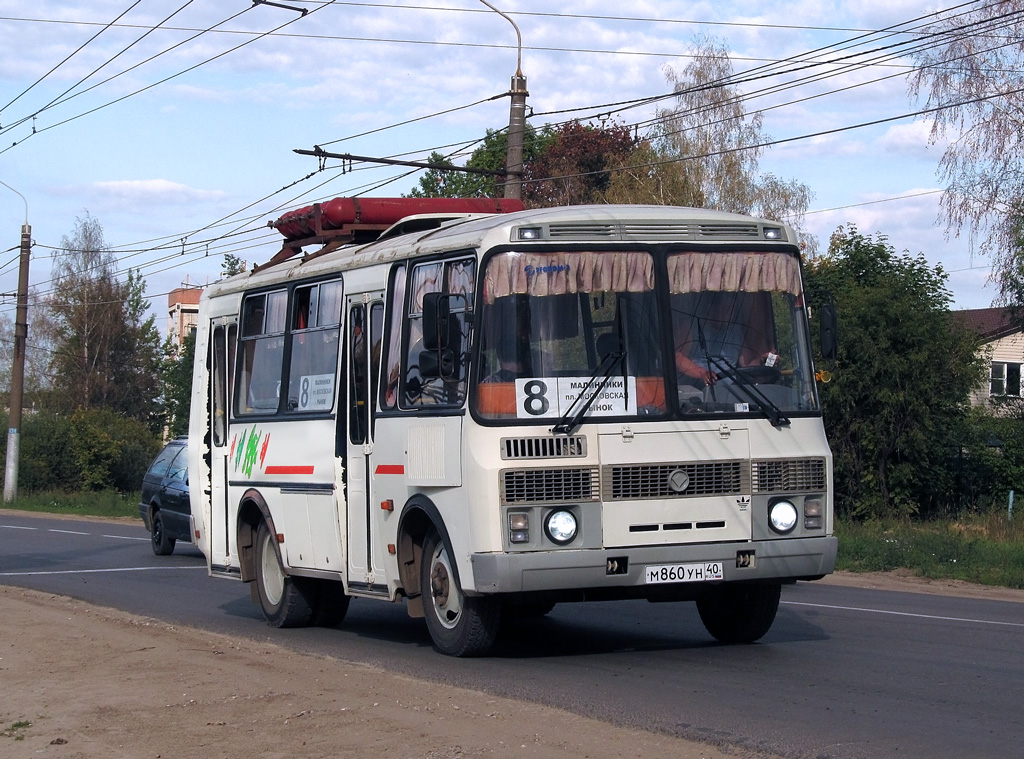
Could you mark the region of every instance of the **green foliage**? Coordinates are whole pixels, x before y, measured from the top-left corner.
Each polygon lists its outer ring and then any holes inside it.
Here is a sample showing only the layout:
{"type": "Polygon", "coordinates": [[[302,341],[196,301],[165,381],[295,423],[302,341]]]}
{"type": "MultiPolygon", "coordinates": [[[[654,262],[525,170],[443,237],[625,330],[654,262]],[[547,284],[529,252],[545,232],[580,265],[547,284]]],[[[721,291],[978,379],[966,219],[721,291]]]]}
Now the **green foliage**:
{"type": "Polygon", "coordinates": [[[169,337],[165,345],[161,374],[164,384],[164,407],[166,423],[169,437],[180,437],[188,433],[195,349],[195,331],[186,336],[180,351],[169,337]]]}
{"type": "Polygon", "coordinates": [[[977,338],[951,318],[948,309],[950,298],[941,268],[931,269],[922,256],[898,255],[883,237],[868,238],[853,228],[834,234],[828,255],[807,267],[807,283],[810,293],[832,293],[840,317],[839,350],[831,382],[821,386],[826,429],[835,458],[835,503],[839,514],[869,518],[887,518],[947,513],[955,507],[957,497],[956,462],[969,429],[968,394],[983,377],[977,338]]]}
{"type": "Polygon", "coordinates": [[[142,423],[105,409],[77,410],[71,419],[70,447],[79,471],[81,489],[92,491],[108,489],[123,493],[138,489],[146,470],[159,449],[159,442],[142,423]]]}
{"type": "MultiPolygon", "coordinates": [[[[408,197],[422,198],[433,197],[459,198],[464,197],[500,197],[504,195],[503,180],[500,176],[431,169],[426,171],[408,197]]],[[[465,167],[498,171],[505,168],[508,145],[507,132],[488,129],[482,143],[472,154],[465,167]]],[[[548,132],[539,133],[528,124],[524,131],[523,160],[529,161],[541,153],[551,140],[548,132]]],[[[434,151],[427,160],[431,163],[455,167],[454,163],[442,154],[434,151]]]]}
{"type": "Polygon", "coordinates": [[[72,489],[78,487],[80,482],[79,468],[68,442],[71,438],[72,423],[69,416],[48,411],[41,411],[23,417],[19,458],[18,493],[40,491],[48,489],[72,489]]]}
{"type": "Polygon", "coordinates": [[[835,531],[839,539],[837,569],[851,571],[890,571],[909,568],[921,576],[939,579],[955,579],[988,585],[1024,588],[1024,519],[1009,521],[1005,512],[961,521],[910,522],[905,520],[839,520],[835,531]]]}
{"type": "Polygon", "coordinates": [[[53,265],[53,291],[47,302],[54,324],[53,388],[57,391],[52,397],[58,409],[69,413],[79,408],[107,408],[146,423],[156,433],[162,424],[154,402],[159,394],[160,340],[153,316],[146,317],[145,283],[141,273],[130,271],[125,282],[116,279],[117,261],[104,242],[102,226],[89,214],[76,220],[75,232],[62,240],[62,248],[53,265]]]}

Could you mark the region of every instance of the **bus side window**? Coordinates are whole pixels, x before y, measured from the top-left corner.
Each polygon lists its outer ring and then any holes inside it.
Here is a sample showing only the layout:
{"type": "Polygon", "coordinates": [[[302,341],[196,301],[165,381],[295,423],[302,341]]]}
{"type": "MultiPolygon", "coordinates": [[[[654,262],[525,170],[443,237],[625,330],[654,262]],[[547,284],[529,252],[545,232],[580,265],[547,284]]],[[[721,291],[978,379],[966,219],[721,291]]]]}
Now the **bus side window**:
{"type": "Polygon", "coordinates": [[[401,350],[403,316],[405,309],[406,268],[403,264],[394,268],[388,293],[388,343],[386,357],[385,385],[381,401],[382,409],[395,409],[397,405],[400,380],[402,355],[401,350]]]}
{"type": "Polygon", "coordinates": [[[240,415],[265,414],[275,413],[279,406],[283,366],[285,321],[287,297],[286,291],[281,290],[247,297],[243,304],[239,385],[239,392],[236,397],[238,405],[236,413],[240,415]]]}
{"type": "Polygon", "coordinates": [[[429,404],[460,405],[465,401],[468,369],[468,348],[470,340],[470,317],[475,286],[475,259],[461,258],[440,262],[423,263],[412,269],[409,304],[406,313],[407,334],[402,377],[403,386],[402,406],[415,407],[429,404]],[[441,363],[436,340],[424,341],[424,306],[438,302],[425,296],[433,293],[443,295],[450,314],[450,339],[446,341],[454,351],[452,366],[439,370],[441,363]]]}
{"type": "Polygon", "coordinates": [[[343,290],[341,280],[327,282],[295,288],[291,333],[289,337],[291,344],[287,411],[292,412],[330,412],[333,406],[337,365],[343,290]]]}

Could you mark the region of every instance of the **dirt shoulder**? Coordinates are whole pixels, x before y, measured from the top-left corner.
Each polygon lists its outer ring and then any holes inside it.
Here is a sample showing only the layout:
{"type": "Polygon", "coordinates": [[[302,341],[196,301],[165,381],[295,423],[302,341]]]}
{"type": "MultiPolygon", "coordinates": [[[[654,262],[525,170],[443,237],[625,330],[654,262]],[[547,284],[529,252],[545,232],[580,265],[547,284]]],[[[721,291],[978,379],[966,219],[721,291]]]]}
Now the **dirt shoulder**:
{"type": "Polygon", "coordinates": [[[366,666],[293,652],[280,647],[176,626],[61,597],[13,587],[0,587],[0,755],[10,759],[53,757],[81,759],[211,757],[227,759],[328,757],[450,759],[511,756],[550,759],[672,756],[677,759],[722,759],[750,754],[730,753],[712,746],[611,725],[553,709],[448,686],[422,682],[366,666]]]}

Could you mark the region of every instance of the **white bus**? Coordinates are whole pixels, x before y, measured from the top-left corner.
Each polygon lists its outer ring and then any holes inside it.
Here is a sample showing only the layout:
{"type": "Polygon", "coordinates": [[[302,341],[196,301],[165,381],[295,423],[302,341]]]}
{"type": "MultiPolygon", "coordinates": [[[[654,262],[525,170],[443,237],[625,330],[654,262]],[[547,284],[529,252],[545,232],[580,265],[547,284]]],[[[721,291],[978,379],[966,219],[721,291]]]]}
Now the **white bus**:
{"type": "Polygon", "coordinates": [[[752,642],[771,628],[783,583],[820,578],[834,570],[832,463],[814,380],[798,245],[793,230],[779,223],[706,210],[645,206],[577,206],[506,213],[508,202],[341,199],[288,214],[272,224],[287,237],[281,251],[266,264],[208,287],[200,304],[189,446],[195,541],[207,558],[210,575],[246,581],[271,626],[339,625],[353,597],[404,603],[411,617],[423,617],[437,650],[455,656],[484,655],[493,644],[503,615],[544,615],[560,602],[623,599],[694,602],[708,633],[724,643],[752,642]]]}

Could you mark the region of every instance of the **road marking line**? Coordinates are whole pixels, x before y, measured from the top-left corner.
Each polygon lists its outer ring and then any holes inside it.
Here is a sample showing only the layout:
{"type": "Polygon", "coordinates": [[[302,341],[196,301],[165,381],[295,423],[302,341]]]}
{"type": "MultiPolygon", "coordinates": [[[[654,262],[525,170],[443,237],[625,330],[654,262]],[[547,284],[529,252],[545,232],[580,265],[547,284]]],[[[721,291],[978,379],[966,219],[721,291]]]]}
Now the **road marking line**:
{"type": "Polygon", "coordinates": [[[119,535],[101,535],[101,537],[122,540],[141,541],[148,542],[152,539],[148,537],[118,536],[119,535]]]}
{"type": "Polygon", "coordinates": [[[51,528],[47,530],[48,532],[65,534],[82,535],[90,535],[90,533],[78,531],[64,530],[51,528]]]}
{"type": "Polygon", "coordinates": [[[156,567],[135,567],[104,569],[89,569],[67,570],[41,571],[11,572],[0,572],[0,577],[75,574],[98,573],[127,572],[158,570],[164,571],[168,570],[187,569],[207,569],[205,565],[201,566],[178,566],[156,567]]]}
{"type": "Polygon", "coordinates": [[[851,607],[791,601],[783,601],[782,604],[811,607],[835,610],[853,611],[928,619],[944,621],[965,622],[1015,627],[1024,627],[1024,623],[1018,623],[968,618],[962,618],[932,615],[856,607],[851,607]]]}
{"type": "Polygon", "coordinates": [[[13,525],[0,525],[0,527],[11,529],[28,530],[33,531],[39,529],[39,528],[30,527],[13,525]]]}

